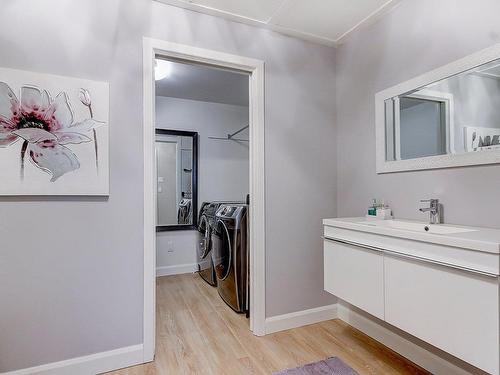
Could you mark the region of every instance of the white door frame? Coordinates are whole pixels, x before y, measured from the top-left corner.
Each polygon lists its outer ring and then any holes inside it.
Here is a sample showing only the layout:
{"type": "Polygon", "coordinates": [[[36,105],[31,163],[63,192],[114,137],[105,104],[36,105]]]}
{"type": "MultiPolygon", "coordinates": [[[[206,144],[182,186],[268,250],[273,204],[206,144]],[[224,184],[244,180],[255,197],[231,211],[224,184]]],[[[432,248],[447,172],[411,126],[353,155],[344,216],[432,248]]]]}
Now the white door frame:
{"type": "Polygon", "coordinates": [[[154,147],[155,135],[155,94],[153,61],[156,56],[178,59],[244,71],[250,73],[249,94],[249,123],[250,193],[251,199],[249,220],[250,230],[250,327],[255,335],[265,335],[265,209],[264,134],[264,61],[224,53],[150,38],[143,38],[143,84],[144,94],[143,144],[144,152],[144,307],[143,324],[144,362],[153,361],[155,352],[156,256],[156,244],[155,211],[156,207],[154,147]]]}

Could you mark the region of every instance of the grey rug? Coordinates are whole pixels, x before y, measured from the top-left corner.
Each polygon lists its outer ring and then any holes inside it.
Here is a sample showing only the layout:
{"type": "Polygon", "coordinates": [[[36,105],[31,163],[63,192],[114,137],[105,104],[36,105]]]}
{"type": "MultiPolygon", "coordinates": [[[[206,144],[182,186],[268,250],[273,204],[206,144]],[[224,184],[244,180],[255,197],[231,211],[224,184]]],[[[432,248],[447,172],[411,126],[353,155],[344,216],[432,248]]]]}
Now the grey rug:
{"type": "Polygon", "coordinates": [[[333,357],[328,359],[305,365],[306,366],[298,367],[293,369],[289,369],[273,374],[276,375],[358,375],[360,374],[347,365],[340,359],[336,357],[333,357]]]}

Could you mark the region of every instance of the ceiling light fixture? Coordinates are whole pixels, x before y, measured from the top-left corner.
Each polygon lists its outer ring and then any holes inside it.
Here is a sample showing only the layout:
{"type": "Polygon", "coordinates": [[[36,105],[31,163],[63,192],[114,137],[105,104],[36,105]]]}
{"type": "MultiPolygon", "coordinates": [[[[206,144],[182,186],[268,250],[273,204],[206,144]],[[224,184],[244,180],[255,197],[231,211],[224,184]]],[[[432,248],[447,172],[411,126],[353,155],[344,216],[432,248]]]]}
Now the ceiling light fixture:
{"type": "Polygon", "coordinates": [[[155,79],[156,81],[164,79],[169,77],[171,73],[172,67],[172,66],[171,62],[164,60],[159,59],[155,59],[155,65],[154,69],[155,73],[155,79]]]}

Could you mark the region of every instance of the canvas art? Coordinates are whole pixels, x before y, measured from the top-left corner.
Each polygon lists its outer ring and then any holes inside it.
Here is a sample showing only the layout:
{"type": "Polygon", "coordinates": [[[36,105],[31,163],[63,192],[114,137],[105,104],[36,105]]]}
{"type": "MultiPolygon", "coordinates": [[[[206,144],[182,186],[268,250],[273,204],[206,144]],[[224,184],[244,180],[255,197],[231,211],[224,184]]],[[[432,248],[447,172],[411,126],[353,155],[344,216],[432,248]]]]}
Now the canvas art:
{"type": "Polygon", "coordinates": [[[487,150],[496,149],[500,148],[500,128],[476,127],[464,127],[465,138],[465,147],[467,152],[473,152],[487,150]]]}
{"type": "Polygon", "coordinates": [[[0,195],[109,195],[109,83],[16,70],[0,68],[0,168],[2,175],[0,182],[0,195]]]}

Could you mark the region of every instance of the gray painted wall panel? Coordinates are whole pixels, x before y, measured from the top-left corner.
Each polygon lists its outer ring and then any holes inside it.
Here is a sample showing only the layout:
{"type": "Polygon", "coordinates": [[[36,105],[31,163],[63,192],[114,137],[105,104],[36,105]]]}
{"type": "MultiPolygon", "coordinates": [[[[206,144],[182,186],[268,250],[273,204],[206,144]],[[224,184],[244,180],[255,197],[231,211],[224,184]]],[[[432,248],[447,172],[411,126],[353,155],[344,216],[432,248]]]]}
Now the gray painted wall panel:
{"type": "Polygon", "coordinates": [[[364,214],[373,197],[382,198],[391,205],[397,217],[426,220],[427,216],[418,212],[419,200],[423,198],[439,198],[444,205],[446,223],[500,227],[498,186],[500,186],[500,166],[483,166],[377,175],[375,165],[375,131],[374,98],[375,93],[494,44],[500,42],[500,25],[498,18],[500,3],[494,0],[465,1],[451,0],[434,1],[430,0],[410,1],[405,0],[378,22],[353,34],[346,43],[337,49],[336,61],[337,77],[337,135],[338,157],[338,216],[358,216],[364,214]]]}

